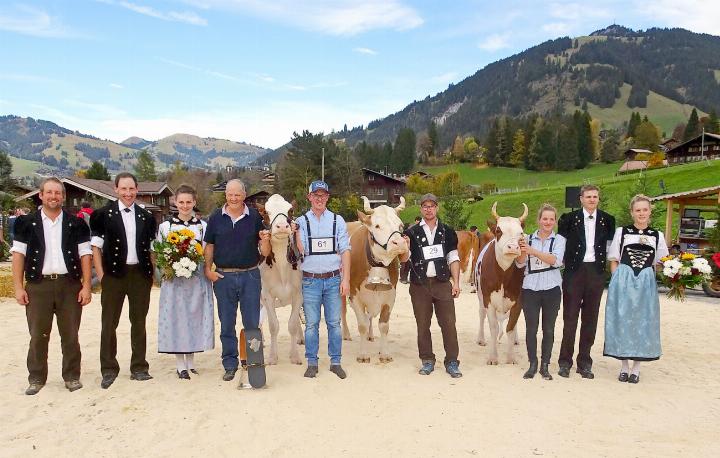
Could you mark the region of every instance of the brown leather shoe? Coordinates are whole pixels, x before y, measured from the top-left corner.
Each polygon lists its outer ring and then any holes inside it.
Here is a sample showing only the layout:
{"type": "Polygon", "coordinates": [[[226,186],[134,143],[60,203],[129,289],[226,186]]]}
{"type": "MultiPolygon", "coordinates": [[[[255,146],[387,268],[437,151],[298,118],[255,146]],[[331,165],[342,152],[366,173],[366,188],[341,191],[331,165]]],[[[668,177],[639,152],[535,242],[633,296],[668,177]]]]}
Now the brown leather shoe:
{"type": "Polygon", "coordinates": [[[65,387],[71,392],[75,391],[82,388],[83,387],[82,383],[78,380],[71,380],[65,382],[65,387]]]}
{"type": "Polygon", "coordinates": [[[36,395],[44,386],[44,384],[37,382],[31,382],[25,392],[26,395],[36,395]]]}

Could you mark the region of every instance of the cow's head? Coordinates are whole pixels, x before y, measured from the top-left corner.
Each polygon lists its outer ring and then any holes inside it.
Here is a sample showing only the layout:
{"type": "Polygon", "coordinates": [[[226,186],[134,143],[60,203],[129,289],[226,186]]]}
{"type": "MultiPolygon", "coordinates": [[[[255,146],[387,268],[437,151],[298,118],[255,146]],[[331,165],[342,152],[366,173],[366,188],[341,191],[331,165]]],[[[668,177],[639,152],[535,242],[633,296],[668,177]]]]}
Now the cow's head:
{"type": "Polygon", "coordinates": [[[495,252],[498,263],[506,270],[510,265],[520,254],[519,240],[524,236],[524,221],[527,217],[528,211],[527,205],[523,203],[524,211],[522,215],[518,218],[506,216],[499,216],[496,211],[497,205],[496,201],[491,208],[492,215],[494,219],[494,225],[490,220],[488,223],[490,230],[495,234],[496,244],[495,252]]]}
{"type": "Polygon", "coordinates": [[[289,203],[280,194],[273,194],[266,202],[264,206],[265,220],[266,225],[271,232],[271,236],[276,239],[287,239],[291,233],[291,228],[290,223],[292,216],[293,204],[289,203]]]}
{"type": "Polygon", "coordinates": [[[387,265],[397,256],[406,253],[409,249],[402,235],[404,230],[403,224],[398,215],[405,207],[405,201],[403,197],[400,197],[400,204],[394,208],[384,205],[372,209],[366,196],[362,196],[364,204],[364,213],[360,211],[357,212],[359,221],[368,229],[372,239],[372,250],[377,259],[387,265]]]}

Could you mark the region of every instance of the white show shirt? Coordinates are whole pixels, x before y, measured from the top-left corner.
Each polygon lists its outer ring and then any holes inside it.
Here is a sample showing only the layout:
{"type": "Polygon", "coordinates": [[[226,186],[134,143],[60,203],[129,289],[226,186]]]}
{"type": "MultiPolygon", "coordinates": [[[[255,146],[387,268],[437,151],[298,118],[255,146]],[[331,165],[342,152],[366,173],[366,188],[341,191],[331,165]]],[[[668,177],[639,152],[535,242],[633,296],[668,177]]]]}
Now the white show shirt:
{"type": "MultiPolygon", "coordinates": [[[[45,245],[45,249],[42,270],[42,275],[60,274],[68,274],[62,251],[62,229],[63,215],[62,211],[54,221],[47,216],[42,209],[40,211],[43,227],[43,233],[45,245]]],[[[27,257],[27,244],[14,240],[11,252],[17,252],[27,257]]],[[[92,254],[89,241],[78,244],[78,252],[80,257],[92,254]]]]}
{"type": "Polygon", "coordinates": [[[583,208],[584,222],[584,227],[586,246],[583,262],[595,262],[596,259],[595,254],[594,242],[595,238],[595,231],[597,220],[597,211],[594,211],[592,214],[583,208]]]}
{"type": "MultiPolygon", "coordinates": [[[[419,224],[423,229],[427,238],[429,246],[435,244],[435,237],[438,226],[436,222],[435,227],[431,230],[429,226],[423,218],[419,224]]],[[[457,250],[453,250],[446,254],[446,258],[447,262],[449,266],[452,262],[459,261],[459,256],[457,250]]],[[[427,264],[426,277],[436,277],[436,272],[434,262],[428,262],[427,264]]]]}
{"type": "Polygon", "coordinates": [[[139,260],[137,255],[136,242],[136,231],[135,208],[134,202],[130,207],[125,206],[121,201],[118,201],[119,210],[123,220],[123,224],[125,229],[127,246],[128,251],[126,261],[128,265],[138,264],[139,260]],[[126,208],[130,209],[130,211],[125,211],[126,208]]]}

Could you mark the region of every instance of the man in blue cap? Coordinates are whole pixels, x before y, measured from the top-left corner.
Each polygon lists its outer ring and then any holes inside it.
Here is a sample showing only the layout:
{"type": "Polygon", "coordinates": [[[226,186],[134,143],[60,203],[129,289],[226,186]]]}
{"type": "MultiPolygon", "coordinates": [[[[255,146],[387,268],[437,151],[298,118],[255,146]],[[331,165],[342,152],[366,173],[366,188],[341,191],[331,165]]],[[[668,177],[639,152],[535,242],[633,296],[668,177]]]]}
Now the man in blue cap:
{"type": "Polygon", "coordinates": [[[330,370],[343,380],[347,376],[341,365],[342,334],[341,329],[341,296],[349,295],[350,279],[350,247],[346,224],[343,218],[326,208],[329,197],[329,187],[325,182],[317,180],[311,183],[307,197],[311,205],[311,209],[296,220],[297,225],[296,240],[298,248],[303,253],[302,272],[303,306],[306,320],[305,339],[306,357],[308,364],[304,377],[314,378],[318,373],[319,325],[322,304],[324,306],[324,314],[328,332],[328,352],[330,359],[330,370]]]}

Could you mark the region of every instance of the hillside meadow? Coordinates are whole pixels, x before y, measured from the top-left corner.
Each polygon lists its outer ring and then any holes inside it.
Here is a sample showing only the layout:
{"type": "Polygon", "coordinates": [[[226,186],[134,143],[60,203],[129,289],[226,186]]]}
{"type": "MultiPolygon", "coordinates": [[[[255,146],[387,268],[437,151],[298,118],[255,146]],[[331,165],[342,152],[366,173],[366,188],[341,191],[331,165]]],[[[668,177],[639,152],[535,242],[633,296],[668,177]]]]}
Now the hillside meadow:
{"type": "MultiPolygon", "coordinates": [[[[587,182],[597,184],[601,189],[601,200],[607,200],[600,206],[608,206],[608,200],[624,200],[616,204],[624,207],[626,194],[633,188],[639,177],[638,173],[614,177],[614,172],[619,165],[611,163],[613,172],[605,175],[597,173],[604,169],[610,171],[609,165],[594,165],[585,170],[566,172],[544,172],[537,175],[552,174],[555,178],[555,184],[524,191],[501,194],[485,195],[482,201],[469,203],[470,215],[469,225],[476,225],[481,228],[485,227],[493,202],[498,201],[498,214],[519,216],[522,212],[522,203],[526,203],[530,210],[527,228],[528,233],[536,228],[534,212],[546,201],[557,207],[560,212],[564,212],[564,195],[566,186],[579,186],[587,182]]],[[[647,195],[654,196],[663,194],[659,184],[663,180],[668,194],[713,186],[720,184],[720,161],[696,163],[652,170],[645,173],[647,181],[647,195]]],[[[495,168],[464,170],[472,167],[464,165],[457,166],[464,184],[482,184],[472,179],[493,177],[507,187],[524,187],[525,170],[520,171],[518,181],[513,183],[510,178],[512,173],[518,171],[511,169],[495,168]]],[[[400,214],[403,221],[410,222],[420,213],[417,203],[408,202],[408,207],[400,214]]],[[[653,224],[660,229],[664,229],[665,207],[659,204],[653,212],[653,224]]],[[[538,180],[547,183],[551,179],[538,176],[538,180]]]]}

